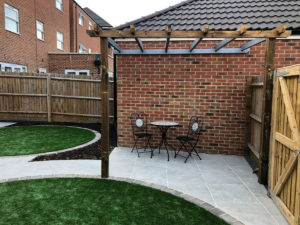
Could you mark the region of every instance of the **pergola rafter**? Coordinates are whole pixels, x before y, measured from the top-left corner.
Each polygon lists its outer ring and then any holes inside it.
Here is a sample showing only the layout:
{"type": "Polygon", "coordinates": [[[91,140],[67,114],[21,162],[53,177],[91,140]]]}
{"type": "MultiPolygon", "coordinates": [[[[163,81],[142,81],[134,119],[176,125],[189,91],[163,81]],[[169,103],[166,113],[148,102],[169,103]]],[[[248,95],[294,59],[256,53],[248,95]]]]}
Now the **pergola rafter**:
{"type": "MultiPolygon", "coordinates": [[[[102,169],[101,176],[104,178],[108,178],[109,174],[109,117],[108,109],[109,103],[108,88],[108,54],[107,47],[109,42],[116,50],[113,52],[117,55],[128,54],[132,55],[141,54],[150,54],[154,55],[163,54],[221,54],[248,53],[250,48],[266,40],[265,65],[265,71],[264,94],[263,100],[265,103],[266,108],[264,118],[265,127],[269,127],[270,107],[272,99],[272,93],[271,89],[272,85],[272,75],[274,71],[274,55],[276,38],[286,38],[291,35],[291,31],[286,30],[286,25],[282,25],[272,30],[247,30],[247,25],[243,25],[238,31],[216,31],[210,30],[207,24],[202,31],[172,31],[170,24],[166,31],[136,31],[134,25],[131,25],[129,30],[102,30],[98,27],[94,27],[94,30],[88,30],[87,33],[92,37],[100,37],[101,49],[101,78],[102,116],[101,138],[102,140],[101,152],[102,160],[102,169]],[[164,49],[144,49],[141,38],[166,38],[166,45],[164,49]],[[170,40],[172,38],[194,38],[196,39],[192,45],[187,49],[168,49],[170,40]],[[140,49],[124,50],[111,38],[132,38],[136,40],[140,49]],[[221,38],[225,39],[211,49],[196,49],[197,46],[203,38],[210,38],[212,39],[221,38]],[[239,48],[222,48],[225,46],[236,38],[255,38],[239,48]]],[[[262,138],[267,141],[269,137],[267,134],[262,138]]]]}

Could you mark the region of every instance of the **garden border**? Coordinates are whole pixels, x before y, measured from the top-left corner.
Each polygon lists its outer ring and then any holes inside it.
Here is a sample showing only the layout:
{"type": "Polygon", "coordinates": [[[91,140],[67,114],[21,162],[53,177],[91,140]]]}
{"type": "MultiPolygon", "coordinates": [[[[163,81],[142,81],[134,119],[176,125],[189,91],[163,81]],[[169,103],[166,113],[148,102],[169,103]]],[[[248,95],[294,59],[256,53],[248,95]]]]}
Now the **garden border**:
{"type": "MultiPolygon", "coordinates": [[[[1,159],[11,158],[20,157],[35,157],[49,155],[54,154],[67,152],[75,150],[78,150],[82,148],[90,145],[95,143],[99,140],[101,139],[101,134],[97,131],[87,128],[80,127],[74,126],[48,125],[30,125],[33,126],[55,126],[68,127],[77,128],[81,129],[88,130],[94,133],[95,135],[94,139],[86,143],[73,147],[65,149],[54,151],[42,153],[32,154],[25,155],[7,156],[0,156],[1,159]]],[[[12,127],[10,126],[6,126],[8,127],[2,127],[4,128],[2,129],[12,127]]],[[[12,126],[15,127],[24,127],[22,126],[12,126]]]]}
{"type": "MultiPolygon", "coordinates": [[[[124,178],[111,176],[111,177],[106,180],[110,180],[120,181],[137,184],[156,189],[165,192],[169,193],[173,195],[184,199],[189,202],[193,203],[198,206],[206,210],[216,216],[222,219],[226,222],[232,225],[245,225],[245,224],[233,217],[218,208],[217,208],[206,202],[179,191],[160,185],[155,184],[138,180],[128,178],[124,178]]],[[[67,174],[62,174],[60,175],[56,175],[34,176],[26,176],[17,178],[5,179],[0,179],[0,183],[12,182],[16,181],[29,180],[43,179],[60,178],[83,178],[98,179],[102,179],[100,175],[89,175],[67,174]]]]}

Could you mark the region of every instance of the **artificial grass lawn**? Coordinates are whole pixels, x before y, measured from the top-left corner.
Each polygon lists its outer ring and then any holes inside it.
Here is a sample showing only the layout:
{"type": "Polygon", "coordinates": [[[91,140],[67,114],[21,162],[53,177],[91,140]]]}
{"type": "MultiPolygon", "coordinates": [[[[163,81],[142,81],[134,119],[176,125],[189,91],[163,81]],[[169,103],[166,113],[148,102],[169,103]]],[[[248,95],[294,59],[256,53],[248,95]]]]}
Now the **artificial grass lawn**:
{"type": "Polygon", "coordinates": [[[53,151],[61,150],[77,146],[92,140],[96,135],[91,131],[74,127],[56,126],[22,126],[20,127],[16,127],[0,128],[0,156],[28,155],[29,154],[43,153],[53,151]]]}
{"type": "Polygon", "coordinates": [[[1,201],[0,210],[0,224],[44,224],[90,224],[113,225],[147,225],[151,224],[156,225],[225,225],[227,223],[201,208],[185,200],[161,191],[139,185],[116,181],[109,180],[72,178],[62,179],[51,179],[20,181],[0,184],[0,197],[1,201]]]}

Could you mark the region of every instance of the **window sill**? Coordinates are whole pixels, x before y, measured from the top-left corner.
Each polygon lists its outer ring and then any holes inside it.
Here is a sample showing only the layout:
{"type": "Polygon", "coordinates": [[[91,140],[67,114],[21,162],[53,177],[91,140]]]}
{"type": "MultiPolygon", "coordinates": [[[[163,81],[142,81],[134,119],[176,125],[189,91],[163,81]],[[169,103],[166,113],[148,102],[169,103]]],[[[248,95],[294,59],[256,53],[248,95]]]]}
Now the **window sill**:
{"type": "Polygon", "coordinates": [[[16,33],[16,32],[5,29],[5,31],[9,32],[13,34],[15,34],[21,36],[21,34],[20,33],[16,33]]]}

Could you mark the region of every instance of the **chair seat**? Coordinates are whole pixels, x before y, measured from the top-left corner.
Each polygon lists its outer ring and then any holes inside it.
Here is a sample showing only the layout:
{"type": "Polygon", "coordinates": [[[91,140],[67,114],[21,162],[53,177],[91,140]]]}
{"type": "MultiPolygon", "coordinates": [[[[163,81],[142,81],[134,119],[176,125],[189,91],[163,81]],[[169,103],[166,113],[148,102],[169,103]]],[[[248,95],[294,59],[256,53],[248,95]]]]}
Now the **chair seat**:
{"type": "Polygon", "coordinates": [[[186,136],[180,136],[176,137],[177,140],[187,142],[196,140],[194,138],[186,136]]]}
{"type": "Polygon", "coordinates": [[[138,138],[150,137],[153,135],[149,133],[136,133],[135,136],[139,137],[138,138]]]}

